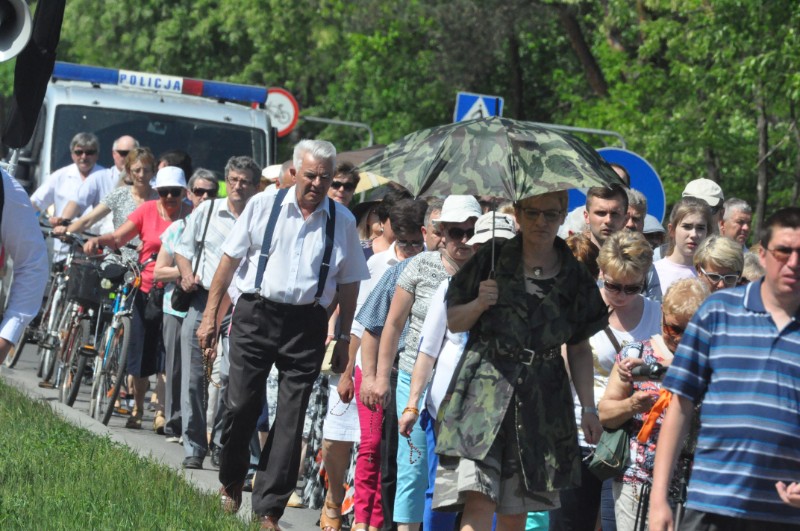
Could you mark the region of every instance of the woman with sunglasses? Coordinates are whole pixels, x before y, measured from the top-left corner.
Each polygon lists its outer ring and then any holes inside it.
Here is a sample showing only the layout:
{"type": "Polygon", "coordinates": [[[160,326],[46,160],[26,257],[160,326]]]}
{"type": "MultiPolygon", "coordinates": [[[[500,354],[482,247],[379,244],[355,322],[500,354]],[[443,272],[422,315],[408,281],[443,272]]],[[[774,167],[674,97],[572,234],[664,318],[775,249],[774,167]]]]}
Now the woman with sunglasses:
{"type": "MultiPolygon", "coordinates": [[[[138,236],[142,240],[139,249],[139,262],[143,262],[159,252],[161,245],[160,235],[175,221],[186,217],[192,209],[185,204],[186,180],[182,169],[170,166],[158,170],[155,188],[160,198],[156,201],[147,201],[130,214],[125,222],[113,232],[89,239],[84,246],[85,254],[95,254],[101,246],[119,249],[138,236]]],[[[148,387],[148,378],[157,372],[160,366],[161,342],[161,319],[146,321],[143,316],[148,295],[153,286],[155,262],[150,262],[142,272],[142,285],[133,302],[132,333],[129,350],[127,371],[133,378],[134,409],[126,424],[127,428],[140,429],[142,423],[144,396],[148,387]]]]}
{"type": "MultiPolygon", "coordinates": [[[[617,529],[621,531],[633,531],[646,523],[647,511],[640,503],[649,499],[649,486],[652,481],[653,467],[659,432],[670,397],[661,391],[660,380],[666,367],[670,365],[673,355],[692,316],[709,293],[706,283],[696,279],[682,279],[673,283],[663,298],[661,332],[645,340],[628,343],[618,355],[604,395],[598,405],[601,423],[608,428],[617,428],[629,422],[631,465],[618,477],[613,479],[614,510],[617,529]],[[646,375],[634,377],[632,370],[638,367],[637,372],[643,371],[646,375]]],[[[677,484],[689,468],[682,465],[673,484],[677,484]]]]}
{"type": "Polygon", "coordinates": [[[337,167],[328,192],[328,196],[332,199],[348,207],[352,200],[357,186],[360,180],[360,176],[358,171],[353,164],[346,162],[340,162],[337,167]]]}
{"type": "Polygon", "coordinates": [[[705,239],[713,225],[713,216],[710,208],[704,200],[687,196],[678,201],[671,210],[668,226],[669,245],[665,257],[657,261],[653,264],[658,277],[663,295],[672,282],[682,278],[692,278],[697,277],[697,271],[694,266],[694,256],[701,242],[705,239]]]}
{"type": "Polygon", "coordinates": [[[698,248],[694,256],[694,265],[700,278],[705,281],[710,291],[714,292],[720,289],[738,286],[744,266],[744,257],[741,245],[729,238],[717,235],[712,235],[705,239],[698,248]]]}
{"type": "MultiPolygon", "coordinates": [[[[440,251],[428,251],[414,257],[398,279],[397,286],[380,342],[377,368],[374,381],[373,392],[385,405],[389,387],[390,375],[395,358],[399,356],[396,397],[397,417],[401,417],[410,392],[411,377],[418,350],[421,329],[428,311],[430,298],[444,279],[453,275],[473,256],[473,247],[466,242],[474,235],[475,223],[482,213],[479,203],[473,196],[461,195],[451,195],[445,200],[437,223],[444,235],[445,247],[440,251]],[[410,318],[409,329],[406,334],[404,347],[398,352],[399,339],[406,322],[410,318]]],[[[426,440],[424,431],[417,423],[406,443],[398,444],[396,492],[393,515],[399,531],[418,529],[423,518],[427,477],[426,440]]],[[[421,404],[415,406],[418,413],[421,404]]]]}
{"type": "Polygon", "coordinates": [[[580,458],[568,376],[561,354],[562,345],[567,344],[567,360],[582,403],[586,408],[581,423],[592,443],[601,432],[592,397],[591,360],[588,338],[606,325],[608,315],[594,280],[556,233],[566,216],[567,194],[565,190],[527,198],[514,205],[521,234],[504,242],[488,242],[453,278],[447,293],[447,328],[453,332],[470,331],[467,345],[439,410],[437,449],[439,459],[433,503],[435,510],[457,511],[462,508],[461,530],[491,530],[493,516],[496,512],[498,529],[523,530],[528,512],[554,509],[560,490],[579,484],[580,458]]]}

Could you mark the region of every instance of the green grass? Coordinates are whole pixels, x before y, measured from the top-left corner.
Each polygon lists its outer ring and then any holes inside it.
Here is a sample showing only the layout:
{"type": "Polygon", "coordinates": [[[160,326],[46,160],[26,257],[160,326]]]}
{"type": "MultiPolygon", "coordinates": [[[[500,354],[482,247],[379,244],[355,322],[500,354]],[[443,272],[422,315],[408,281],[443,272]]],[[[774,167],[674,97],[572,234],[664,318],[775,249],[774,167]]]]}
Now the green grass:
{"type": "Polygon", "coordinates": [[[188,529],[257,529],[257,523],[248,526],[236,517],[222,513],[217,496],[200,493],[184,481],[175,471],[135,455],[125,447],[91,434],[60,419],[46,404],[32,400],[0,381],[0,529],[163,529],[167,530],[188,529]]]}

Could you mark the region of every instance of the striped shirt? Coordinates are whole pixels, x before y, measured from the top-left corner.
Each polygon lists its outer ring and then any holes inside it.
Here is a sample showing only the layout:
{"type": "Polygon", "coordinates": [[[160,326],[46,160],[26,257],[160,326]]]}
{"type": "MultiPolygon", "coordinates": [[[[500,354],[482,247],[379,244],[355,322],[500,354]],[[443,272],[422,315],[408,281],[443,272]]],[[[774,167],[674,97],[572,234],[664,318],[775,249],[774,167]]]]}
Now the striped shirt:
{"type": "Polygon", "coordinates": [[[718,292],[709,297],[694,316],[686,330],[663,386],[695,403],[702,401],[700,429],[692,474],[689,485],[687,508],[734,517],[795,524],[800,522],[800,509],[790,507],[781,501],[775,489],[775,481],[791,482],[800,480],[800,316],[796,315],[783,330],[778,330],[761,299],[762,279],[743,287],[718,292]]]}

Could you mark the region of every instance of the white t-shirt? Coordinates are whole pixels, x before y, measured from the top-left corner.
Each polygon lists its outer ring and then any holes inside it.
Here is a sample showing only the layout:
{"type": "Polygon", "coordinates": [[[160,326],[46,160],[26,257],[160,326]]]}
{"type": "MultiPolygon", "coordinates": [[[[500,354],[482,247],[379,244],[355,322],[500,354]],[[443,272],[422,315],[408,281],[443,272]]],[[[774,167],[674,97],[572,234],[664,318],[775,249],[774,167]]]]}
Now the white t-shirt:
{"type": "Polygon", "coordinates": [[[653,265],[658,275],[663,296],[671,284],[676,281],[685,278],[695,278],[698,276],[696,270],[693,266],[687,266],[678,264],[665,257],[660,260],[656,261],[653,265]]]}
{"type": "Polygon", "coordinates": [[[428,312],[422,326],[418,353],[423,353],[437,360],[434,374],[426,393],[425,404],[432,418],[436,418],[437,412],[450,384],[454,372],[464,350],[468,336],[468,332],[454,333],[447,328],[447,308],[445,297],[450,278],[443,280],[430,299],[428,312]]]}
{"type": "MultiPolygon", "coordinates": [[[[607,387],[608,379],[618,353],[605,331],[601,330],[591,337],[589,341],[592,350],[594,369],[594,393],[595,403],[599,403],[607,387]]],[[[661,322],[661,304],[640,295],[644,302],[642,316],[635,328],[629,331],[621,331],[609,326],[620,347],[632,342],[645,340],[656,334],[660,334],[661,322]]],[[[577,425],[580,426],[582,410],[573,386],[573,395],[577,425]]],[[[587,446],[582,432],[579,428],[579,445],[587,446]]]]}

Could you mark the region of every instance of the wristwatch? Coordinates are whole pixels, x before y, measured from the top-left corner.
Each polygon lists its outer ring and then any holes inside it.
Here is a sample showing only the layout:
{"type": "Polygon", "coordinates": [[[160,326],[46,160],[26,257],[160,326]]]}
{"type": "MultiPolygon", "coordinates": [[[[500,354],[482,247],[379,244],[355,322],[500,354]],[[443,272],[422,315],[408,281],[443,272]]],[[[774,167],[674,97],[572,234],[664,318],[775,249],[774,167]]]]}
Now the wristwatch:
{"type": "Polygon", "coordinates": [[[582,414],[591,414],[598,415],[598,410],[596,407],[584,406],[582,408],[582,414]]]}
{"type": "Polygon", "coordinates": [[[350,334],[346,334],[342,333],[337,337],[338,340],[343,341],[349,344],[351,340],[351,338],[350,334]]]}

